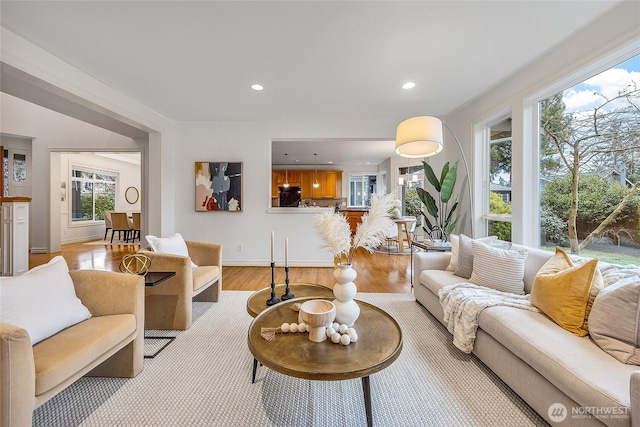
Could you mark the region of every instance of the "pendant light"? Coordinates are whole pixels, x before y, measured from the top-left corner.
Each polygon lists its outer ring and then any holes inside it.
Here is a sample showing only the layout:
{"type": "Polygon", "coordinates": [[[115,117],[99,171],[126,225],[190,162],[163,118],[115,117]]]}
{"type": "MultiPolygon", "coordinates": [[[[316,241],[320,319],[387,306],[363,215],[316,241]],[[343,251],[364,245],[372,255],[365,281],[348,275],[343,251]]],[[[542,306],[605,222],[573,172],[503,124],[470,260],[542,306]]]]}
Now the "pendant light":
{"type": "Polygon", "coordinates": [[[288,153],[285,153],[286,164],[285,169],[285,181],[283,185],[284,188],[288,188],[290,185],[288,181],[288,153]]]}
{"type": "Polygon", "coordinates": [[[314,153],[315,163],[315,180],[313,186],[315,188],[319,188],[320,185],[317,178],[317,153],[314,153]]]}

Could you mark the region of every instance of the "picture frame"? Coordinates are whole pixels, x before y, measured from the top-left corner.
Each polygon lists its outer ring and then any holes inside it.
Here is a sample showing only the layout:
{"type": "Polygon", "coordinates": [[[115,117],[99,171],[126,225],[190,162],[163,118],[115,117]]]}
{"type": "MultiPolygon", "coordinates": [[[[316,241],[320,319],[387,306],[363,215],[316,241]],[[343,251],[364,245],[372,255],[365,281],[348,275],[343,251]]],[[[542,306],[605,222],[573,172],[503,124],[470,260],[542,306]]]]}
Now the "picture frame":
{"type": "Polygon", "coordinates": [[[201,212],[224,211],[229,212],[241,212],[243,207],[242,198],[242,180],[243,162],[209,161],[211,162],[195,162],[195,212],[201,212]]]}

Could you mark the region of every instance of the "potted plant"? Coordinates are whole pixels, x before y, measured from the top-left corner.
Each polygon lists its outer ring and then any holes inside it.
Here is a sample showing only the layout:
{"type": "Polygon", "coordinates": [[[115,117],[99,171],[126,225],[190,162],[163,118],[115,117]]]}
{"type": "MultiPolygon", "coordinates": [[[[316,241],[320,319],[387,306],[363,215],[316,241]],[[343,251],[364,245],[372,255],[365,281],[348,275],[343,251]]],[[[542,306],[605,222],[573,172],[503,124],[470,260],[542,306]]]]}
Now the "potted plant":
{"type": "Polygon", "coordinates": [[[450,233],[454,230],[460,216],[455,214],[458,204],[458,197],[452,198],[457,176],[458,160],[450,167],[448,161],[443,167],[439,179],[435,174],[431,166],[423,160],[423,165],[425,177],[434,188],[436,197],[429,192],[422,188],[417,188],[417,193],[426,210],[421,212],[425,222],[423,229],[427,232],[431,240],[436,241],[446,242],[450,233]]]}

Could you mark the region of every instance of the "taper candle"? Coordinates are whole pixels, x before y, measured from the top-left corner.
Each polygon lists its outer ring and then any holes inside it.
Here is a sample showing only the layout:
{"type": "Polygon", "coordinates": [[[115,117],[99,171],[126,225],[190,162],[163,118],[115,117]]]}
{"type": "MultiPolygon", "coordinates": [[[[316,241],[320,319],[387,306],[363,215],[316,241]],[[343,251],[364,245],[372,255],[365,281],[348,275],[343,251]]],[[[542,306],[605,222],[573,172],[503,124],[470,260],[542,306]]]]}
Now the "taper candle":
{"type": "Polygon", "coordinates": [[[284,251],[285,257],[285,267],[288,267],[288,238],[285,238],[285,253],[284,251]]]}
{"type": "Polygon", "coordinates": [[[275,232],[271,231],[271,263],[275,262],[274,261],[274,233],[275,232]]]}

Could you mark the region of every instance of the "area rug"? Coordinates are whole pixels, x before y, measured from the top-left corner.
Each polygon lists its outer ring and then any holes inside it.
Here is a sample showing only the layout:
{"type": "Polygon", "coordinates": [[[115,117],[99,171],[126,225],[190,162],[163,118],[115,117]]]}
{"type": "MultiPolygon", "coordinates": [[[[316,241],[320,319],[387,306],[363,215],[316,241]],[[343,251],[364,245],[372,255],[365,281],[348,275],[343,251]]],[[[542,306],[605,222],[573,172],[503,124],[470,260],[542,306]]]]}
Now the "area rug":
{"type": "MultiPolygon", "coordinates": [[[[246,300],[252,292],[223,291],[218,303],[194,303],[195,317],[192,327],[186,331],[176,331],[177,338],[154,359],[145,359],[144,370],[134,379],[82,378],[36,410],[33,419],[33,426],[158,426],[366,426],[364,400],[360,380],[322,382],[292,378],[259,366],[255,385],[251,383],[252,357],[247,346],[247,331],[252,319],[245,311],[246,300]]],[[[360,293],[357,298],[377,305],[394,316],[402,328],[404,345],[400,357],[387,368],[371,376],[373,423],[377,426],[543,426],[548,424],[472,355],[463,354],[451,344],[451,335],[426,310],[416,303],[412,294],[376,294],[360,293]]]]}

